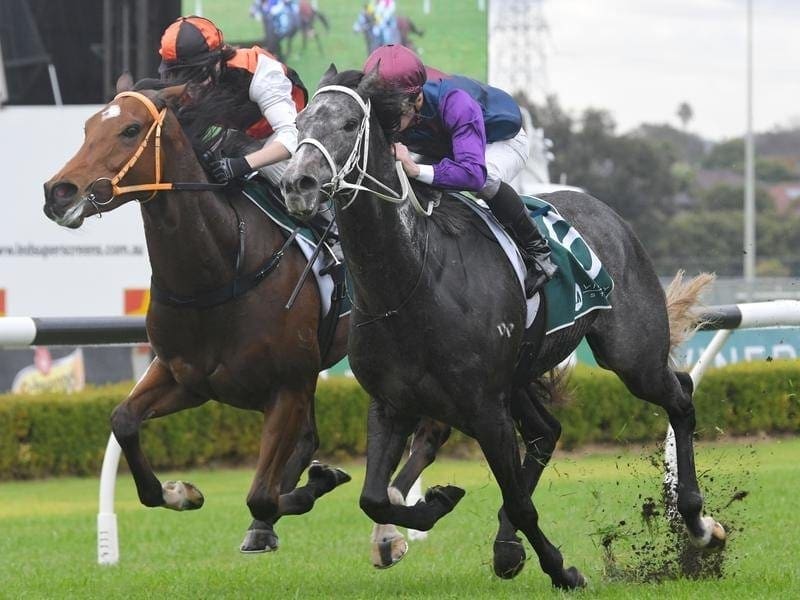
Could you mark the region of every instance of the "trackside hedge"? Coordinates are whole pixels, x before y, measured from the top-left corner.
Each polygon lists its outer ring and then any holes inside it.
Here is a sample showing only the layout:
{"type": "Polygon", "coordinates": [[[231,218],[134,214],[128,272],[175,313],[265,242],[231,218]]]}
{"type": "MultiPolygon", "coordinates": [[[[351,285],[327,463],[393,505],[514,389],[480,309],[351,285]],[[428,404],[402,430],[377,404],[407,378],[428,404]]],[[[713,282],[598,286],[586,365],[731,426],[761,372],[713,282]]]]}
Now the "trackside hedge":
{"type": "MultiPolygon", "coordinates": [[[[33,396],[0,395],[0,479],[28,478],[59,475],[97,475],[109,433],[109,414],[128,393],[131,383],[90,389],[70,396],[48,394],[33,396]]],[[[709,371],[695,395],[698,436],[708,439],[721,435],[800,432],[800,360],[740,364],[709,371]]],[[[204,465],[217,461],[232,463],[252,462],[257,455],[261,430],[261,415],[209,402],[204,406],[145,423],[141,444],[156,470],[204,465]]],[[[658,440],[663,436],[667,422],[663,410],[632,397],[612,373],[578,366],[567,383],[572,399],[551,408],[563,425],[561,445],[570,448],[589,443],[620,443],[658,440]]],[[[322,456],[362,455],[365,449],[367,396],[354,380],[339,378],[319,381],[316,413],[322,456]]],[[[464,436],[454,434],[447,446],[450,451],[469,443],[464,436]]]]}

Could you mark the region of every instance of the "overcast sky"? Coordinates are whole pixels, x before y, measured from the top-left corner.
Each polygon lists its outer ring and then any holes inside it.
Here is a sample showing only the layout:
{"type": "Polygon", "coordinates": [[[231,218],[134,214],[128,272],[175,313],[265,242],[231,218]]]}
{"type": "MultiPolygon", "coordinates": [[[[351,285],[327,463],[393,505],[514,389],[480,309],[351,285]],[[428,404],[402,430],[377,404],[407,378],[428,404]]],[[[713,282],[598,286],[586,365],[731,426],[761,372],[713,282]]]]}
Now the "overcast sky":
{"type": "MultiPolygon", "coordinates": [[[[642,122],[668,122],[678,126],[676,111],[680,102],[687,101],[694,110],[694,118],[689,125],[690,130],[713,140],[743,135],[746,124],[746,0],[544,0],[543,11],[550,30],[547,72],[551,91],[557,94],[565,107],[575,111],[591,106],[610,109],[622,132],[642,122]]],[[[800,124],[800,0],[754,0],[754,126],[757,131],[770,129],[777,125],[800,124]]]]}

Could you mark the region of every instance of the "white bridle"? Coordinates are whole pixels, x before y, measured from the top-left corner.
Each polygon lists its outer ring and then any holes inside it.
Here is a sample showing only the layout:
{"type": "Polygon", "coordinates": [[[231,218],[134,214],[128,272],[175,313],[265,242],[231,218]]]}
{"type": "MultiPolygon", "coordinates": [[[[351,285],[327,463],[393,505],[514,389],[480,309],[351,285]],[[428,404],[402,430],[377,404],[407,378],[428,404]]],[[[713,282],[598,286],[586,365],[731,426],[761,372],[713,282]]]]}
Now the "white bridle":
{"type": "Polygon", "coordinates": [[[395,161],[395,168],[401,184],[401,192],[397,193],[367,172],[369,148],[371,103],[368,98],[365,102],[358,93],[347,87],[336,85],[329,85],[317,90],[312,99],[321,93],[336,92],[345,93],[354,99],[362,110],[363,114],[354,146],[348,158],[340,169],[337,168],[334,160],[322,143],[313,138],[306,138],[300,141],[297,147],[307,144],[314,146],[322,153],[332,172],[332,179],[321,186],[328,189],[324,192],[331,197],[343,190],[350,190],[352,196],[342,209],[348,208],[354,201],[359,191],[365,191],[391,203],[400,204],[409,199],[417,212],[429,217],[437,203],[429,201],[427,209],[423,209],[412,188],[400,161],[395,161]],[[365,177],[388,192],[388,194],[362,186],[365,177]],[[355,183],[350,183],[344,179],[355,169],[359,172],[355,183]]]}

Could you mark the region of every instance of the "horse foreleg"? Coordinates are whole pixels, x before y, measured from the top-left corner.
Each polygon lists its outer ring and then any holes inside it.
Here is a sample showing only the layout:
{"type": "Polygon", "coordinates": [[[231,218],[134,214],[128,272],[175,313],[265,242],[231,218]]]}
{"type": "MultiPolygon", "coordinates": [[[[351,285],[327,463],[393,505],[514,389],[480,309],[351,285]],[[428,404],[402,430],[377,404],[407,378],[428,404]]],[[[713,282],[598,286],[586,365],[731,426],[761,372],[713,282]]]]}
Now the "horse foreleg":
{"type": "MultiPolygon", "coordinates": [[[[281,486],[281,493],[285,494],[295,489],[302,473],[309,465],[314,454],[319,446],[319,438],[317,432],[314,411],[314,405],[312,404],[297,444],[285,468],[281,486]]],[[[244,553],[259,553],[277,550],[279,541],[273,527],[281,515],[275,515],[272,519],[265,521],[254,519],[248,529],[244,539],[240,546],[240,551],[244,553]]]]}
{"type": "Polygon", "coordinates": [[[503,509],[513,526],[523,532],[537,553],[542,570],[549,575],[554,586],[565,589],[570,589],[585,586],[585,579],[574,566],[564,570],[562,554],[545,536],[538,525],[538,514],[524,482],[525,477],[522,470],[514,425],[510,414],[495,414],[478,415],[475,421],[478,425],[475,435],[501,490],[503,499],[503,509]]]}
{"type": "MultiPolygon", "coordinates": [[[[409,457],[389,488],[388,495],[391,503],[397,505],[405,505],[409,491],[424,469],[434,462],[439,449],[449,437],[451,429],[448,425],[431,419],[422,419],[414,433],[409,457]]],[[[388,568],[400,561],[407,551],[408,546],[403,535],[394,524],[376,524],[373,528],[372,537],[372,563],[377,568],[388,568]]]]}
{"type": "Polygon", "coordinates": [[[300,29],[301,33],[302,42],[301,47],[301,54],[305,54],[307,48],[307,44],[308,38],[311,34],[308,29],[304,26],[300,29]]]}
{"type": "MultiPolygon", "coordinates": [[[[516,392],[511,405],[512,416],[525,444],[526,452],[522,467],[523,481],[527,495],[531,496],[554,450],[561,433],[560,422],[550,414],[539,400],[535,390],[523,389],[516,392]]],[[[521,541],[516,535],[516,529],[509,519],[505,511],[501,508],[498,514],[499,526],[493,549],[493,566],[495,574],[501,578],[510,579],[522,572],[526,558],[525,550],[521,541]]]]}
{"type": "Polygon", "coordinates": [[[368,419],[367,467],[364,485],[360,500],[361,509],[376,523],[390,523],[427,532],[443,516],[451,511],[464,495],[464,491],[456,486],[433,487],[426,492],[425,501],[410,507],[390,503],[387,485],[390,477],[400,460],[408,437],[417,420],[395,415],[389,418],[374,399],[371,401],[368,419]]]}
{"type": "Polygon", "coordinates": [[[292,49],[293,41],[296,31],[297,30],[288,35],[286,39],[287,41],[287,50],[285,56],[286,60],[290,60],[292,55],[292,49]]]}
{"type": "Polygon", "coordinates": [[[307,423],[307,429],[313,429],[313,445],[309,444],[304,455],[299,458],[297,448],[286,468],[291,470],[293,479],[291,485],[287,485],[290,481],[285,477],[280,498],[277,519],[284,515],[291,515],[304,514],[312,509],[317,499],[342,484],[352,479],[344,470],[314,461],[308,470],[308,480],[305,486],[295,487],[301,473],[309,464],[314,453],[320,444],[317,436],[313,402],[307,423]]]}
{"type": "Polygon", "coordinates": [[[185,409],[202,405],[208,399],[193,394],[177,383],[165,365],[156,357],[125,400],[115,408],[111,416],[111,425],[113,433],[120,445],[134,479],[140,501],[146,506],[153,507],[162,506],[176,510],[200,509],[204,500],[199,490],[190,483],[181,481],[160,483],[140,446],[140,428],[144,420],[161,417],[185,409]]]}
{"type": "Polygon", "coordinates": [[[264,412],[264,418],[259,455],[256,471],[247,499],[247,504],[255,521],[270,522],[278,515],[278,503],[285,469],[297,445],[302,428],[309,418],[313,398],[314,382],[298,389],[290,388],[282,388],[275,392],[264,412]]]}

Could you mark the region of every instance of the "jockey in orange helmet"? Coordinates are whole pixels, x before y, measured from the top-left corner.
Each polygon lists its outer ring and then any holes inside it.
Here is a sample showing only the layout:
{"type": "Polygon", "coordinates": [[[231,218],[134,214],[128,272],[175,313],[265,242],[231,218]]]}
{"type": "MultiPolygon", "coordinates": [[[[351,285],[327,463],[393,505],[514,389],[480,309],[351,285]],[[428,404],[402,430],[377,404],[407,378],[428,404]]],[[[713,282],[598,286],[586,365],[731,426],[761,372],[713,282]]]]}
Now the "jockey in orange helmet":
{"type": "Polygon", "coordinates": [[[258,170],[274,184],[278,185],[288,159],[296,150],[298,133],[295,122],[297,113],[307,102],[307,92],[297,73],[276,60],[272,55],[257,46],[247,49],[236,49],[224,43],[222,32],[210,20],[197,16],[179,17],[166,29],[161,40],[160,54],[162,61],[159,71],[163,80],[170,82],[204,84],[211,86],[235,86],[241,94],[244,105],[236,107],[235,115],[224,115],[225,119],[236,123],[236,127],[255,138],[265,140],[263,147],[243,157],[221,158],[211,165],[213,175],[219,182],[226,182],[258,170]]]}

